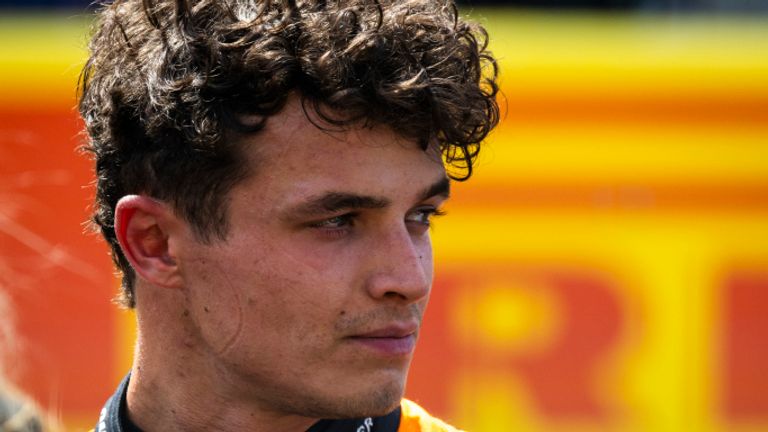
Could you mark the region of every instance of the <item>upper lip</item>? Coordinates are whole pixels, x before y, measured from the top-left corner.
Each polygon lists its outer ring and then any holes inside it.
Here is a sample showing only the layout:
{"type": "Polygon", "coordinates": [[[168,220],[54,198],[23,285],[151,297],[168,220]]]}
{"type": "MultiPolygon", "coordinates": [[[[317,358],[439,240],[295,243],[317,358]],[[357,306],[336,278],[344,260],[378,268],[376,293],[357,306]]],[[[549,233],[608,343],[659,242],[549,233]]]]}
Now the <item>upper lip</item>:
{"type": "Polygon", "coordinates": [[[368,332],[355,334],[350,337],[355,338],[402,338],[414,334],[418,329],[418,323],[409,321],[405,322],[391,323],[368,332]]]}

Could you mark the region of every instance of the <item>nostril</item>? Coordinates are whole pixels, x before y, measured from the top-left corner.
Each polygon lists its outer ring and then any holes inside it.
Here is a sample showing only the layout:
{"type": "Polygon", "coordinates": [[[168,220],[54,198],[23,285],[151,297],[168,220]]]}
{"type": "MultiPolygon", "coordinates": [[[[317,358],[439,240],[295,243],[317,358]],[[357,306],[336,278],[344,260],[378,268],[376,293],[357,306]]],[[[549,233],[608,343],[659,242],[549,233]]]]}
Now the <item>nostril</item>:
{"type": "Polygon", "coordinates": [[[408,298],[403,294],[399,292],[395,291],[387,291],[384,295],[384,297],[389,298],[398,298],[404,300],[408,298]]]}

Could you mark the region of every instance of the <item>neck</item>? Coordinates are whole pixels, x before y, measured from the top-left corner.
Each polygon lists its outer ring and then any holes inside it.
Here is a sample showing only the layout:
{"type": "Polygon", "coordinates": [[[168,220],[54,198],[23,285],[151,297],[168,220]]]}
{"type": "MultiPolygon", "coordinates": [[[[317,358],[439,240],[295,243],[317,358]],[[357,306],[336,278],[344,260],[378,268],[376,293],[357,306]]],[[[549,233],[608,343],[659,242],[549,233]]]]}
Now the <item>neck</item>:
{"type": "Polygon", "coordinates": [[[158,298],[148,302],[153,308],[137,310],[138,332],[134,364],[127,394],[127,413],[132,422],[144,431],[239,431],[243,430],[285,432],[304,431],[318,420],[268,409],[262,401],[245,398],[228,384],[232,382],[231,377],[221,377],[216,374],[221,371],[203,353],[199,340],[186,322],[183,308],[173,307],[181,302],[158,298]]]}

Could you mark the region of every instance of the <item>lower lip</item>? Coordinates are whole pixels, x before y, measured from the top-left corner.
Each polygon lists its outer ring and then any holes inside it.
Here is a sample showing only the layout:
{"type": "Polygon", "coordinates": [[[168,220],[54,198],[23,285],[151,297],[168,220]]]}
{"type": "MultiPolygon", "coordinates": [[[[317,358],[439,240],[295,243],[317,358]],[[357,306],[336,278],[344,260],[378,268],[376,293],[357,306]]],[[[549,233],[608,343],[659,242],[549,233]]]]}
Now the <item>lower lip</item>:
{"type": "Polygon", "coordinates": [[[351,340],[358,344],[360,344],[384,355],[393,356],[401,356],[410,355],[414,349],[416,340],[415,336],[413,334],[403,337],[352,337],[351,340]]]}

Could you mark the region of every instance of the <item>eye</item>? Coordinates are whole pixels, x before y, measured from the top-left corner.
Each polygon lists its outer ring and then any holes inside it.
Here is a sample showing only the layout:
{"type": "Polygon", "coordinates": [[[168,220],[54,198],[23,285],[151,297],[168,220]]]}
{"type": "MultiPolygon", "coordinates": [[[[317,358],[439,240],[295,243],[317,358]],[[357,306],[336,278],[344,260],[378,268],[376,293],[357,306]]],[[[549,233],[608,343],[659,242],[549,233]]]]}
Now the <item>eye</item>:
{"type": "Polygon", "coordinates": [[[308,224],[309,227],[317,232],[322,236],[334,239],[343,237],[349,234],[354,226],[354,222],[356,214],[351,213],[325,219],[308,224]]]}
{"type": "Polygon", "coordinates": [[[311,223],[310,226],[314,228],[326,228],[335,229],[344,227],[348,226],[352,226],[353,222],[353,214],[346,214],[311,223]]]}
{"type": "Polygon", "coordinates": [[[417,224],[427,227],[431,226],[432,220],[436,217],[442,216],[446,214],[445,212],[439,209],[429,206],[431,207],[421,207],[414,210],[406,215],[405,222],[417,224]]]}

